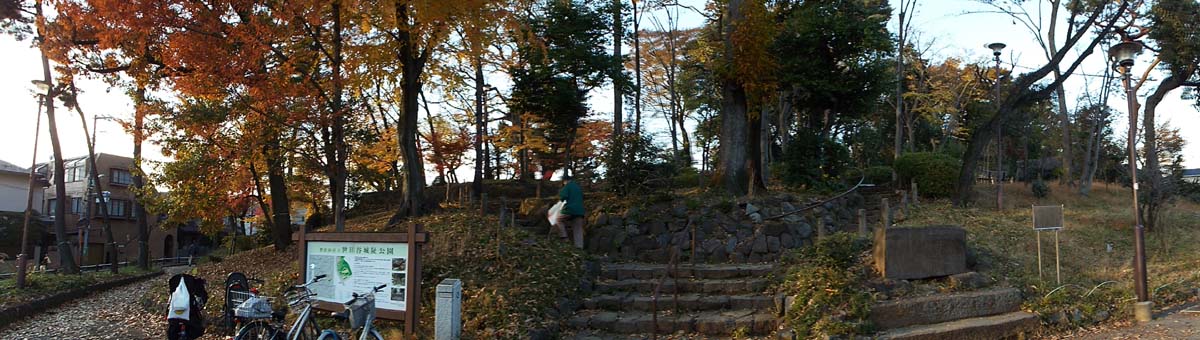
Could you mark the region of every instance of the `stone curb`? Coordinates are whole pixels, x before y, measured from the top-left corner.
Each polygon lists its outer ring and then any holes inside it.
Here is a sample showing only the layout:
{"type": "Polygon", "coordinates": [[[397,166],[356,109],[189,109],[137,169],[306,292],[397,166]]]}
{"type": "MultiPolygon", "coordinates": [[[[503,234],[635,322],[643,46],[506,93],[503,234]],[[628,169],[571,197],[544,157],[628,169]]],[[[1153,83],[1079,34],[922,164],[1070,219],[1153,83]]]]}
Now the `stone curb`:
{"type": "Polygon", "coordinates": [[[89,295],[157,276],[164,273],[160,271],[145,274],[111,281],[103,282],[88,286],[72,289],[68,291],[23,303],[0,310],[0,330],[20,320],[51,308],[56,307],[66,302],[84,297],[89,295]]]}

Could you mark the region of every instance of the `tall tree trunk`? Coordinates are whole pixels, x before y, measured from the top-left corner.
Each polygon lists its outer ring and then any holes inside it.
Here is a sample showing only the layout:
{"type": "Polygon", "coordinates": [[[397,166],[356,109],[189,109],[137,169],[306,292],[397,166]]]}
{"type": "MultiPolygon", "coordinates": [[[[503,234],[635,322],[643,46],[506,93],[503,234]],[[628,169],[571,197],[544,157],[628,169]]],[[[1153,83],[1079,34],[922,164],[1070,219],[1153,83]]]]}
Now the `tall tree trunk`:
{"type": "MultiPolygon", "coordinates": [[[[109,261],[111,272],[116,273],[118,269],[118,264],[115,241],[112,232],[107,201],[103,200],[103,187],[100,180],[97,160],[94,146],[95,142],[95,125],[93,121],[92,132],[92,139],[88,139],[89,131],[85,116],[78,101],[78,92],[72,83],[70,89],[75,100],[74,107],[80,118],[88,151],[88,164],[90,183],[87,191],[93,195],[84,198],[88,207],[96,206],[101,213],[102,231],[104,235],[105,243],[103,249],[105,256],[109,261]]],[[[90,230],[95,217],[89,208],[88,226],[90,230]]]]}
{"type": "Polygon", "coordinates": [[[291,232],[290,203],[284,170],[284,163],[278,137],[273,134],[265,137],[269,140],[263,147],[263,153],[268,169],[267,173],[271,199],[270,210],[272,228],[271,233],[276,251],[284,251],[291,243],[291,232]]]}
{"type": "MultiPolygon", "coordinates": [[[[1062,144],[1062,162],[1063,176],[1060,182],[1069,186],[1074,186],[1076,183],[1073,176],[1071,144],[1071,131],[1070,118],[1065,97],[1065,93],[1062,84],[1056,88],[1057,103],[1060,113],[1060,128],[1062,132],[1061,140],[1062,144]]],[[[1056,79],[1062,76],[1057,67],[1054,72],[1056,79]]]]}
{"type": "Polygon", "coordinates": [[[345,133],[346,115],[343,100],[344,85],[342,68],[343,58],[342,16],[340,2],[333,2],[334,17],[333,52],[334,56],[333,65],[333,82],[334,88],[333,95],[335,119],[334,123],[335,151],[335,169],[336,191],[333,196],[333,209],[335,228],[339,231],[345,231],[345,212],[347,177],[346,163],[348,156],[348,144],[345,140],[345,133]]]}
{"type": "MultiPolygon", "coordinates": [[[[483,140],[486,136],[486,118],[487,114],[484,107],[485,94],[484,89],[484,75],[482,63],[481,51],[476,50],[473,62],[475,71],[475,115],[476,135],[474,141],[475,157],[475,167],[473,175],[472,192],[472,197],[478,199],[484,191],[484,164],[487,159],[484,148],[483,140]]],[[[477,44],[472,46],[478,49],[477,44]]]]}
{"type": "Polygon", "coordinates": [[[144,119],[146,114],[145,99],[145,88],[139,86],[135,93],[135,109],[133,127],[133,148],[134,168],[132,181],[135,189],[135,198],[133,202],[133,211],[136,221],[138,245],[137,266],[142,269],[150,269],[149,252],[149,230],[146,207],[142,203],[144,194],[145,180],[142,167],[142,143],[144,139],[144,119]]]}
{"type": "Polygon", "coordinates": [[[634,127],[634,133],[639,139],[642,132],[641,128],[642,110],[642,101],[641,97],[642,93],[642,88],[640,42],[640,21],[642,17],[638,11],[638,1],[632,1],[633,27],[634,65],[635,76],[634,101],[635,118],[634,127]]]}
{"type": "MultiPolygon", "coordinates": [[[[404,217],[422,215],[428,211],[423,189],[425,185],[423,161],[417,146],[416,136],[419,117],[418,97],[422,90],[421,74],[432,50],[420,50],[417,34],[411,28],[401,29],[396,34],[399,45],[397,51],[397,60],[402,68],[401,88],[402,94],[402,110],[397,124],[402,161],[404,165],[403,200],[400,208],[387,224],[396,224],[404,217]]],[[[406,24],[410,22],[409,16],[410,4],[397,4],[397,23],[406,24]]]]}
{"type": "Polygon", "coordinates": [[[904,60],[903,53],[906,36],[904,26],[905,18],[907,14],[904,10],[899,13],[899,20],[900,26],[898,32],[898,39],[896,61],[895,82],[895,112],[894,151],[893,155],[896,159],[901,155],[902,151],[903,138],[904,106],[903,96],[904,86],[904,60]]]}
{"type": "MultiPolygon", "coordinates": [[[[613,127],[613,132],[611,138],[612,143],[617,143],[620,139],[620,135],[624,132],[622,115],[623,111],[622,103],[623,97],[623,82],[621,82],[620,72],[617,74],[612,75],[614,94],[613,127]]],[[[613,15],[614,19],[613,34],[613,45],[614,57],[618,65],[622,65],[622,70],[624,65],[622,52],[623,34],[623,23],[621,17],[622,5],[620,0],[613,0],[613,15]]]]}
{"type": "MultiPolygon", "coordinates": [[[[762,103],[757,125],[751,125],[751,129],[757,128],[758,133],[755,139],[757,145],[756,150],[752,150],[751,154],[758,154],[758,164],[754,165],[758,168],[758,176],[752,176],[752,190],[754,190],[754,186],[761,186],[761,190],[766,188],[766,183],[770,177],[769,167],[770,161],[770,117],[768,108],[772,106],[765,104],[770,102],[764,99],[762,103]]],[[[754,137],[752,132],[752,139],[754,137]]]]}
{"type": "MultiPolygon", "coordinates": [[[[38,44],[41,51],[41,59],[43,70],[43,81],[52,86],[45,98],[47,120],[52,144],[53,162],[53,178],[55,189],[55,200],[54,227],[56,242],[56,250],[59,256],[60,272],[71,274],[79,273],[79,269],[72,254],[73,253],[67,238],[65,224],[66,220],[67,196],[65,188],[65,170],[60,141],[58,137],[54,102],[57,96],[57,92],[54,88],[44,44],[38,44]]],[[[38,0],[35,5],[36,9],[36,25],[38,37],[45,38],[45,20],[42,7],[42,1],[38,0]]]]}
{"type": "Polygon", "coordinates": [[[1156,109],[1167,93],[1181,86],[1186,79],[1173,74],[1163,80],[1151,95],[1147,97],[1145,106],[1143,110],[1143,143],[1145,163],[1144,173],[1147,178],[1146,202],[1143,206],[1143,221],[1147,230],[1155,230],[1157,219],[1157,213],[1162,204],[1165,197],[1163,190],[1162,176],[1157,144],[1157,126],[1155,121],[1156,109]]]}
{"type": "MultiPolygon", "coordinates": [[[[745,90],[738,80],[729,75],[722,79],[722,93],[721,128],[719,149],[720,169],[723,184],[727,192],[736,196],[741,196],[747,194],[750,181],[747,172],[747,161],[757,162],[756,157],[748,157],[748,143],[747,100],[745,90]]],[[[744,0],[729,0],[727,20],[723,25],[724,47],[729,64],[737,62],[733,57],[733,46],[732,37],[736,26],[743,20],[740,8],[744,0]]]]}
{"type": "Polygon", "coordinates": [[[747,127],[748,134],[747,138],[748,144],[748,163],[747,165],[749,174],[748,191],[748,195],[760,195],[766,193],[766,188],[764,180],[766,173],[763,152],[764,144],[761,142],[764,136],[762,127],[766,121],[765,112],[760,112],[759,114],[753,115],[749,115],[747,127]]]}

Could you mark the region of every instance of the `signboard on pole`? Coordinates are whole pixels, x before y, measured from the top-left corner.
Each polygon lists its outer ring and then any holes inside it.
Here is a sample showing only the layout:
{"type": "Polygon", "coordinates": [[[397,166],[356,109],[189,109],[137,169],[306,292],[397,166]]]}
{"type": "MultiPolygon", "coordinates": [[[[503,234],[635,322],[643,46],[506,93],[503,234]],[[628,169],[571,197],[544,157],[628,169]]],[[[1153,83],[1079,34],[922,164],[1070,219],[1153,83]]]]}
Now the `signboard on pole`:
{"type": "Polygon", "coordinates": [[[428,234],[420,230],[421,226],[412,224],[405,233],[337,233],[333,232],[307,233],[302,229],[297,235],[301,272],[300,278],[305,284],[318,275],[326,275],[327,278],[308,287],[315,293],[315,308],[336,312],[344,310],[343,304],[352,299],[352,294],[368,292],[380,285],[386,285],[385,289],[375,294],[376,318],[404,321],[406,333],[410,335],[415,329],[419,305],[421,275],[420,246],[428,241],[428,234]]]}

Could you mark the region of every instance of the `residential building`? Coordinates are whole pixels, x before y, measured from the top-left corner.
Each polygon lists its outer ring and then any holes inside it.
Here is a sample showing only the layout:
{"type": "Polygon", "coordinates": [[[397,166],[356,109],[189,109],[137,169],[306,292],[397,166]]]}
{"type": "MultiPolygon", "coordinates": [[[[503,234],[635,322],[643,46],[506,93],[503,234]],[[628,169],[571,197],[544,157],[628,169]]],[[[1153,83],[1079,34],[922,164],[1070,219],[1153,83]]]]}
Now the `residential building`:
{"type": "MultiPolygon", "coordinates": [[[[57,259],[53,252],[57,237],[69,237],[73,253],[82,265],[108,262],[104,253],[104,217],[100,208],[101,201],[107,199],[108,220],[111,226],[114,241],[118,247],[118,257],[120,261],[135,260],[137,255],[137,223],[134,207],[133,176],[131,171],[134,165],[132,158],[101,153],[96,155],[96,168],[101,176],[97,188],[89,188],[91,182],[91,165],[86,156],[64,159],[64,176],[66,197],[57,197],[53,179],[52,163],[40,164],[38,171],[51,181],[44,191],[43,208],[48,219],[53,220],[58,199],[68,200],[66,207],[66,235],[56,235],[54,229],[48,227],[46,245],[51,247],[50,259],[57,259]]],[[[175,257],[187,245],[180,242],[181,237],[194,240],[197,230],[183,226],[162,227],[158,222],[164,219],[160,216],[148,216],[150,258],[175,257]]]]}
{"type": "MultiPolygon", "coordinates": [[[[29,170],[4,161],[0,159],[0,212],[18,212],[23,213],[26,209],[28,203],[29,185],[29,170]]],[[[39,189],[34,191],[33,204],[33,210],[37,211],[41,211],[41,204],[43,191],[39,189]]],[[[44,184],[39,178],[34,186],[40,186],[44,184]]]]}
{"type": "Polygon", "coordinates": [[[1187,182],[1196,183],[1200,183],[1200,168],[1195,169],[1184,169],[1182,175],[1182,180],[1187,182]]]}

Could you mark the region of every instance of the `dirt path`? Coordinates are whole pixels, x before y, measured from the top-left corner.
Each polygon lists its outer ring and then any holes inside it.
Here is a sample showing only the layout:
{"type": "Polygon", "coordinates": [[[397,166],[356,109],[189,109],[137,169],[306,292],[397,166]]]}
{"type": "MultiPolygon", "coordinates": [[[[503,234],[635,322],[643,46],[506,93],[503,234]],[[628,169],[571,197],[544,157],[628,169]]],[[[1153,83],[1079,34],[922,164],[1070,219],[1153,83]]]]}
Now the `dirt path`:
{"type": "Polygon", "coordinates": [[[1063,334],[1055,339],[1077,339],[1098,340],[1121,339],[1191,339],[1200,340],[1200,314],[1180,312],[1184,308],[1177,308],[1164,315],[1156,315],[1156,319],[1146,324],[1135,325],[1131,322],[1124,322],[1111,326],[1077,331],[1070,334],[1063,334]]]}
{"type": "Polygon", "coordinates": [[[161,315],[148,313],[143,310],[138,301],[145,291],[153,289],[165,289],[165,280],[175,273],[184,271],[187,267],[167,268],[164,274],[151,279],[115,288],[74,301],[69,302],[29,318],[14,323],[0,330],[0,338],[6,339],[165,339],[165,324],[161,315]]]}

